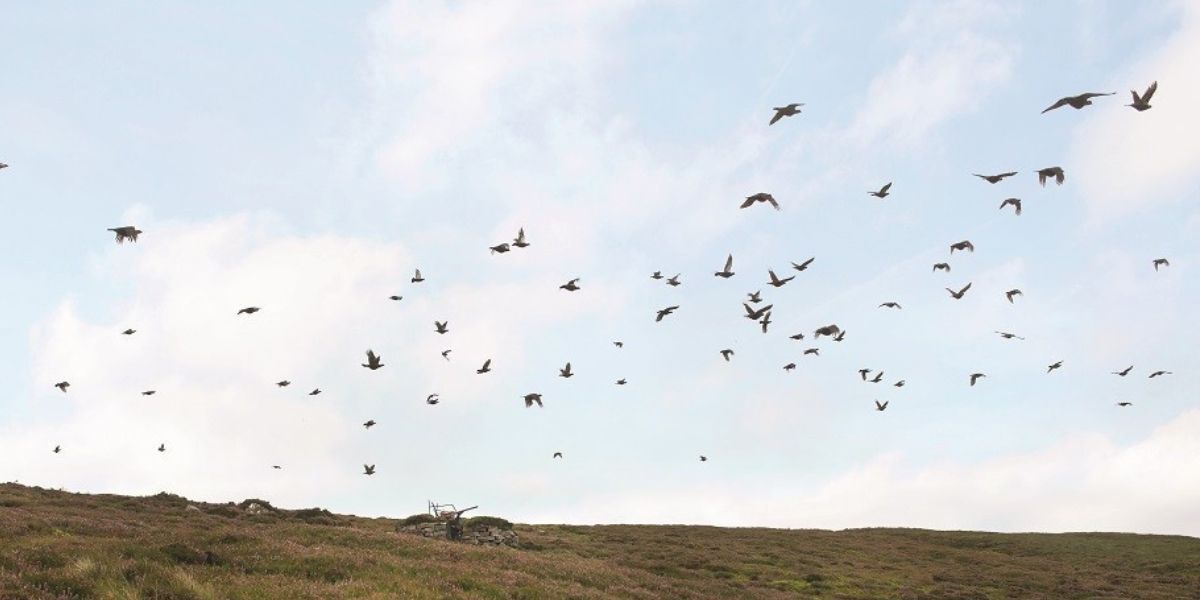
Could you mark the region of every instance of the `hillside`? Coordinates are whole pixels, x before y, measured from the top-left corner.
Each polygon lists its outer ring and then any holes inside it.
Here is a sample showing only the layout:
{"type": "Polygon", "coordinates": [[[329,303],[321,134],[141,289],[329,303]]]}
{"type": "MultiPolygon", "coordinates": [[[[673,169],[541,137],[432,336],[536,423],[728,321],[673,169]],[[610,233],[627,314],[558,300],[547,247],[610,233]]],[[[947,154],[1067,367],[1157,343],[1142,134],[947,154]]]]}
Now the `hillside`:
{"type": "Polygon", "coordinates": [[[516,525],[521,548],[471,546],[394,533],[397,520],[350,517],[314,510],[251,514],[235,505],[192,502],[170,494],[142,497],[76,494],[4,483],[0,488],[0,599],[73,598],[159,598],[163,599],[296,598],[973,598],[1200,598],[1200,538],[1114,534],[1005,534],[884,529],[838,531],[713,528],[692,526],[606,526],[516,525]]]}

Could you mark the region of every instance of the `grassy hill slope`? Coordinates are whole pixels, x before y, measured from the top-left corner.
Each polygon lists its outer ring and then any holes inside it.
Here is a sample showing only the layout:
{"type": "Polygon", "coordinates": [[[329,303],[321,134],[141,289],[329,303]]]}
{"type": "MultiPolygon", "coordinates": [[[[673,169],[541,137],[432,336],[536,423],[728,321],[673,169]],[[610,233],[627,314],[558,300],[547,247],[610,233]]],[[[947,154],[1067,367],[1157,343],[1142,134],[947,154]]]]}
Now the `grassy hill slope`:
{"type": "Polygon", "coordinates": [[[477,547],[394,533],[395,520],[332,515],[321,510],[283,511],[253,515],[233,505],[205,504],[166,494],[149,497],[75,494],[3,483],[0,487],[0,599],[91,598],[223,599],[228,598],[765,598],[979,598],[1111,598],[1200,599],[1200,538],[1114,534],[1005,534],[888,529],[838,531],[746,529],[682,526],[516,526],[522,548],[477,547]]]}

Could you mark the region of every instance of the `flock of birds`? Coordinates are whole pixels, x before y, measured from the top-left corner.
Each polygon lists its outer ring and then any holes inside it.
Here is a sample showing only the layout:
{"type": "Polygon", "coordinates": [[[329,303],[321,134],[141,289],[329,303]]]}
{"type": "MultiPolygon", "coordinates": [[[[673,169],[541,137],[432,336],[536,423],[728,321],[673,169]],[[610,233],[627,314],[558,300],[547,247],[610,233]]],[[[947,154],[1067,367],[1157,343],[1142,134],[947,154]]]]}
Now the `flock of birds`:
{"type": "MultiPolygon", "coordinates": [[[[748,292],[743,305],[744,317],[757,323],[763,333],[768,333],[774,304],[765,304],[761,291],[748,292]]],[[[1068,105],[1077,110],[1092,105],[1092,99],[1116,94],[1090,92],[1060,99],[1041,112],[1045,113],[1068,105]]],[[[789,283],[812,265],[816,258],[811,257],[799,263],[791,262],[794,273],[783,278],[770,269],[766,284],[778,289],[789,283]]],[[[513,240],[488,247],[492,254],[501,254],[531,246],[523,227],[513,240]]],[[[1150,102],[1157,89],[1156,81],[1142,93],[1131,91],[1132,101],[1128,106],[1141,113],[1151,108],[1150,102]]],[[[1044,187],[1048,181],[1063,185],[1066,171],[1058,165],[1035,170],[1039,184],[1044,187]]],[[[107,229],[114,234],[116,244],[136,243],[143,231],[133,225],[107,229]]],[[[759,204],[766,204],[779,211],[782,207],[771,193],[759,192],[746,197],[740,204],[740,210],[759,204]]],[[[836,343],[845,340],[846,332],[835,323],[815,328],[811,336],[814,341],[826,336],[836,343]]],[[[767,125],[773,125],[785,118],[801,114],[802,102],[774,108],[774,114],[767,125]]],[[[386,366],[380,355],[368,348],[362,367],[374,371],[386,366]]],[[[1019,173],[1010,171],[996,174],[971,174],[994,186],[1019,173]]],[[[883,383],[885,372],[864,368],[858,371],[862,382],[883,383]]],[[[715,277],[729,279],[735,276],[733,255],[729,254],[720,269],[714,272],[715,277]]],[[[949,244],[949,253],[962,252],[974,253],[976,248],[968,239],[949,244]]],[[[667,278],[660,270],[649,276],[673,287],[681,285],[680,273],[667,278]]],[[[528,393],[522,397],[525,407],[543,406],[542,393],[528,393]]],[[[956,289],[945,288],[952,300],[960,300],[972,289],[972,282],[956,289]]],[[[571,294],[580,291],[582,278],[576,276],[558,287],[571,294]]],[[[1021,198],[1005,198],[999,208],[1013,207],[1014,216],[1022,215],[1021,198]]],[[[883,200],[890,195],[893,183],[889,182],[867,194],[883,200]]],[[[673,305],[657,310],[654,320],[660,323],[681,307],[673,305]]],[[[251,316],[263,309],[257,306],[246,306],[236,311],[236,316],[251,316]]],[[[968,375],[968,386],[974,386],[988,376],[980,371],[968,375]]],[[[434,321],[434,332],[445,335],[449,330],[449,321],[434,321]]],[[[1156,258],[1150,262],[1156,272],[1171,265],[1166,258],[1156,258]]],[[[1019,288],[1003,292],[1009,304],[1024,293],[1019,288]]],[[[575,374],[568,361],[559,371],[560,378],[572,378],[575,374]]],[[[952,268],[946,261],[932,265],[932,271],[951,272],[952,268]]],[[[490,357],[475,372],[481,376],[492,371],[490,357]]],[[[718,351],[725,361],[731,361],[736,353],[731,347],[718,351]]],[[[898,310],[904,308],[896,301],[887,301],[880,304],[880,308],[898,310]]],[[[1001,338],[1023,340],[1021,336],[1009,332],[995,331],[1001,338]]],[[[1047,366],[1047,375],[1063,367],[1064,361],[1060,360],[1047,366]]],[[[890,402],[874,400],[875,411],[886,411],[890,402]]],[[[419,268],[410,281],[414,285],[426,281],[419,268]]],[[[1135,367],[1131,365],[1112,374],[1122,377],[1130,375],[1135,367]]],[[[363,474],[369,476],[376,472],[375,464],[363,464],[363,474]]],[[[1152,379],[1173,374],[1165,370],[1155,370],[1148,375],[1152,379]]],[[[440,402],[439,394],[427,395],[426,403],[433,406],[440,402]]],[[[65,394],[71,384],[65,380],[53,385],[65,394]]],[[[820,348],[812,347],[803,351],[804,355],[819,355],[820,348]]],[[[368,430],[378,424],[373,418],[361,424],[368,430]]],[[[797,365],[793,361],[783,366],[784,371],[793,371],[797,365]]],[[[905,387],[906,381],[901,379],[891,383],[895,388],[905,387]]],[[[805,332],[789,336],[794,340],[806,340],[805,332]]],[[[289,380],[280,380],[274,384],[281,388],[291,385],[289,380]]],[[[120,332],[128,337],[138,331],[131,328],[120,332]]],[[[314,387],[307,395],[316,396],[323,391],[314,387]]],[[[444,350],[441,355],[448,361],[451,350],[444,350]]],[[[145,397],[155,394],[154,389],[141,392],[145,397]]],[[[562,452],[554,452],[551,458],[562,459],[562,452]]],[[[400,301],[404,296],[392,295],[389,300],[400,301]]],[[[1132,402],[1122,401],[1117,406],[1130,407],[1132,402]]],[[[160,444],[156,450],[165,453],[166,445],[160,444]]],[[[623,341],[614,341],[616,348],[623,348],[623,341]]],[[[57,444],[52,451],[57,454],[63,451],[57,444]]],[[[618,379],[616,385],[626,385],[626,379],[618,379]]],[[[704,463],[709,458],[701,454],[698,459],[704,463]]],[[[0,162],[0,170],[10,166],[0,162]]],[[[281,465],[272,465],[272,469],[281,469],[281,465]]]]}

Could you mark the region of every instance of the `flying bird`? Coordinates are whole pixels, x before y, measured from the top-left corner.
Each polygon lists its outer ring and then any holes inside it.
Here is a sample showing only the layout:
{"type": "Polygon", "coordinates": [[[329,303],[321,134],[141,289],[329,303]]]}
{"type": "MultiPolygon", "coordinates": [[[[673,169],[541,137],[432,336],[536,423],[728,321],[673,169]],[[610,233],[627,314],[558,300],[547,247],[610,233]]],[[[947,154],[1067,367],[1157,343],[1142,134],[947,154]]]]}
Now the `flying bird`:
{"type": "Polygon", "coordinates": [[[794,361],[783,366],[783,370],[786,372],[793,371],[796,367],[796,363],[795,365],[794,361]]]}
{"type": "Polygon", "coordinates": [[[253,315],[261,310],[261,308],[253,306],[249,306],[251,307],[246,307],[241,309],[237,311],[237,315],[245,314],[249,315],[253,315]]]}
{"type": "Polygon", "coordinates": [[[752,320],[757,320],[761,318],[773,308],[773,304],[756,309],[751,307],[747,304],[743,303],[744,310],[746,311],[745,318],[752,320]]]}
{"type": "Polygon", "coordinates": [[[993,331],[1005,339],[1013,339],[1024,340],[1025,338],[1012,333],[999,331],[993,331]]]}
{"type": "Polygon", "coordinates": [[[868,194],[881,199],[885,198],[889,195],[889,191],[892,185],[892,181],[883,186],[877,191],[869,191],[868,194]]]}
{"type": "Polygon", "coordinates": [[[819,348],[809,348],[805,350],[804,349],[803,355],[814,355],[819,356],[819,348]]]}
{"type": "Polygon", "coordinates": [[[286,387],[291,384],[291,382],[287,380],[282,380],[275,383],[279,387],[286,387]]]}
{"type": "Polygon", "coordinates": [[[440,399],[439,394],[434,393],[427,396],[426,403],[430,405],[435,405],[439,403],[440,399]]]}
{"type": "Polygon", "coordinates": [[[902,306],[898,303],[893,301],[889,301],[879,305],[880,308],[885,308],[902,309],[902,306]]]}
{"type": "Polygon", "coordinates": [[[768,312],[758,321],[761,326],[762,333],[767,333],[769,325],[771,322],[771,314],[772,313],[768,312]]]}
{"type": "Polygon", "coordinates": [[[157,449],[158,452],[165,452],[165,444],[160,444],[160,445],[157,449]]]}
{"type": "Polygon", "coordinates": [[[448,349],[441,352],[441,356],[447,361],[449,361],[449,354],[453,351],[450,349],[448,349]]]}
{"type": "Polygon", "coordinates": [[[731,349],[724,349],[719,352],[726,361],[726,362],[730,362],[732,358],[730,357],[734,355],[734,351],[731,349]]]}
{"type": "Polygon", "coordinates": [[[517,236],[514,241],[512,245],[518,248],[524,248],[529,246],[531,244],[527,241],[525,233],[523,228],[520,228],[517,236]]]}
{"type": "Polygon", "coordinates": [[[135,329],[127,329],[122,332],[123,335],[132,335],[137,332],[136,331],[135,329]]]}
{"type": "Polygon", "coordinates": [[[419,268],[415,270],[414,278],[410,278],[412,283],[419,283],[425,280],[422,275],[419,268]]]}
{"type": "Polygon", "coordinates": [[[1123,407],[1127,407],[1132,405],[1132,403],[1127,401],[1124,401],[1116,403],[1117,406],[1123,407]]]}
{"type": "Polygon", "coordinates": [[[882,412],[888,407],[889,401],[884,401],[886,402],[881,403],[877,400],[874,401],[876,410],[882,412]]]}
{"type": "Polygon", "coordinates": [[[841,342],[845,338],[846,332],[845,330],[842,330],[833,336],[833,341],[837,342],[841,342]]]}
{"type": "Polygon", "coordinates": [[[623,378],[619,379],[615,382],[617,386],[618,385],[623,386],[627,384],[627,380],[623,378]]]}
{"type": "Polygon", "coordinates": [[[879,371],[875,376],[875,377],[870,380],[868,380],[872,383],[880,383],[882,380],[885,372],[883,371],[879,371]]]}
{"type": "Polygon", "coordinates": [[[656,280],[660,280],[664,278],[664,277],[661,272],[662,271],[655,271],[651,276],[652,279],[656,280]]]}
{"type": "Polygon", "coordinates": [[[141,395],[146,396],[152,396],[156,394],[156,390],[147,390],[142,392],[141,391],[141,395]]]}
{"type": "Polygon", "coordinates": [[[8,165],[4,163],[0,163],[0,169],[3,169],[8,167],[10,165],[8,165]]]}
{"type": "Polygon", "coordinates": [[[580,278],[575,278],[558,287],[561,289],[572,292],[581,289],[577,284],[578,281],[580,281],[580,278]]]}
{"type": "Polygon", "coordinates": [[[783,118],[793,116],[801,113],[800,107],[804,106],[804,103],[791,103],[785,106],[772,108],[775,112],[769,123],[769,126],[774,124],[783,118]]]}
{"type": "Polygon", "coordinates": [[[56,454],[61,452],[61,446],[57,445],[56,445],[53,450],[53,454],[54,452],[56,454]]]}
{"type": "Polygon", "coordinates": [[[1045,186],[1047,180],[1053,178],[1057,185],[1062,185],[1065,180],[1065,172],[1062,167],[1054,166],[1037,170],[1038,181],[1040,185],[1045,186]]]}
{"type": "Polygon", "coordinates": [[[1021,199],[1017,198],[1008,198],[1003,200],[1001,205],[998,208],[1002,210],[1006,206],[1010,205],[1014,207],[1014,214],[1019,217],[1022,213],[1022,203],[1021,199]]]}
{"type": "Polygon", "coordinates": [[[671,314],[680,307],[676,305],[674,306],[670,306],[660,310],[657,313],[655,321],[659,322],[663,320],[663,318],[671,314]]]}
{"type": "Polygon", "coordinates": [[[932,271],[936,271],[940,270],[948,272],[952,271],[951,270],[951,266],[947,263],[937,263],[933,265],[932,271]]]}
{"type": "Polygon", "coordinates": [[[368,429],[377,424],[373,419],[372,419],[363,423],[364,428],[368,429]]]}
{"type": "Polygon", "coordinates": [[[483,364],[481,368],[476,370],[476,374],[483,374],[487,373],[491,371],[490,365],[492,360],[489,358],[483,364]]]}
{"type": "Polygon", "coordinates": [[[735,274],[732,270],[733,263],[733,259],[731,254],[729,254],[725,263],[722,271],[719,271],[713,274],[718,277],[727,278],[731,277],[735,274]]]}
{"type": "Polygon", "coordinates": [[[945,288],[951,295],[955,299],[961,299],[964,295],[971,287],[972,283],[968,283],[965,287],[962,288],[957,292],[949,288],[945,288]]]}
{"type": "Polygon", "coordinates": [[[795,275],[791,276],[781,279],[777,277],[773,270],[769,270],[769,275],[770,279],[767,283],[772,286],[777,288],[781,287],[790,281],[795,278],[795,275]]]}
{"type": "Polygon", "coordinates": [[[70,385],[70,383],[66,381],[55,383],[54,386],[64,393],[66,393],[67,389],[70,385]]]}
{"type": "Polygon", "coordinates": [[[1152,372],[1149,376],[1149,378],[1154,378],[1165,375],[1170,375],[1174,373],[1162,370],[1152,372]]]}
{"type": "Polygon", "coordinates": [[[318,395],[322,393],[322,390],[319,388],[315,388],[307,395],[311,396],[315,396],[318,395]]]}
{"type": "Polygon", "coordinates": [[[385,365],[381,361],[381,357],[377,355],[370,349],[366,351],[368,363],[360,365],[371,370],[376,370],[385,365]]]}
{"type": "Polygon", "coordinates": [[[280,470],[283,468],[279,465],[272,465],[272,468],[276,470],[280,470]]]}
{"type": "Polygon", "coordinates": [[[552,456],[552,458],[554,458],[561,459],[564,455],[560,452],[554,452],[552,456]]]}
{"type": "Polygon", "coordinates": [[[674,277],[668,278],[666,282],[668,286],[675,287],[681,285],[681,282],[679,280],[680,274],[676,274],[674,277]]]}
{"type": "Polygon", "coordinates": [[[802,332],[800,333],[794,334],[790,336],[789,335],[790,339],[795,340],[802,340],[806,337],[805,336],[802,332]]]}
{"type": "Polygon", "coordinates": [[[863,381],[867,381],[867,374],[871,372],[871,369],[868,368],[858,369],[860,376],[863,381]]]}
{"type": "Polygon", "coordinates": [[[761,295],[761,291],[757,291],[755,292],[747,294],[749,303],[760,303],[762,300],[761,295]]]}
{"type": "Polygon", "coordinates": [[[139,235],[144,232],[133,226],[122,226],[124,227],[110,228],[107,230],[115,233],[115,240],[118,244],[122,244],[126,241],[130,241],[136,243],[139,235]]]}
{"type": "Polygon", "coordinates": [[[1005,292],[1006,299],[1011,303],[1015,302],[1013,300],[1015,296],[1022,296],[1023,292],[1019,289],[1015,288],[1005,292]]]}
{"type": "Polygon", "coordinates": [[[1042,114],[1061,107],[1068,105],[1077,110],[1081,109],[1085,106],[1092,105],[1091,98],[1113,95],[1116,93],[1093,93],[1089,92],[1074,96],[1063,97],[1050,106],[1043,110],[1042,114]]]}
{"type": "Polygon", "coordinates": [[[1165,266],[1169,267],[1170,265],[1169,261],[1165,258],[1159,258],[1153,260],[1153,266],[1156,272],[1159,270],[1160,266],[1165,266]]]}
{"type": "Polygon", "coordinates": [[[623,348],[625,344],[621,341],[614,341],[613,344],[616,348],[623,348]]]}
{"type": "Polygon", "coordinates": [[[701,462],[705,462],[709,459],[705,456],[700,454],[699,459],[701,462]]]}
{"type": "Polygon", "coordinates": [[[501,254],[510,251],[510,247],[508,243],[502,243],[495,246],[488,247],[492,254],[501,253],[501,254]]]}
{"type": "Polygon", "coordinates": [[[402,296],[398,295],[391,295],[393,296],[389,296],[389,300],[395,301],[399,301],[402,300],[402,296]]]}
{"type": "Polygon", "coordinates": [[[440,322],[435,320],[435,329],[436,333],[440,334],[444,334],[448,332],[448,321],[440,322]]]}
{"type": "Polygon", "coordinates": [[[987,376],[982,373],[974,373],[970,375],[970,386],[974,386],[979,378],[983,378],[987,376]]]}
{"type": "Polygon", "coordinates": [[[1112,374],[1117,375],[1123,377],[1127,376],[1130,373],[1134,367],[1131,365],[1123,370],[1119,371],[1112,372],[1112,374]]]}
{"type": "Polygon", "coordinates": [[[906,381],[902,379],[894,383],[893,386],[899,388],[899,387],[903,387],[906,385],[906,381]]]}
{"type": "Polygon", "coordinates": [[[524,399],[525,405],[527,408],[532,406],[535,402],[539,407],[543,407],[542,395],[538,393],[525,394],[524,399]]]}
{"type": "Polygon", "coordinates": [[[560,377],[565,378],[571,378],[574,374],[571,370],[571,363],[567,362],[565,366],[559,370],[560,373],[560,377]]]}
{"type": "Polygon", "coordinates": [[[363,464],[364,470],[363,474],[369,476],[375,474],[375,465],[371,465],[363,464]]]}
{"type": "Polygon", "coordinates": [[[821,327],[817,328],[814,332],[814,338],[817,339],[824,335],[829,336],[834,336],[842,331],[835,323],[821,327]]]}
{"type": "Polygon", "coordinates": [[[1060,360],[1048,366],[1047,374],[1053,371],[1062,367],[1063,361],[1060,360]]]}
{"type": "Polygon", "coordinates": [[[993,175],[973,174],[973,175],[982,179],[991,184],[995,184],[1008,177],[1014,176],[1018,172],[1007,172],[993,175]]]}
{"type": "Polygon", "coordinates": [[[743,209],[747,208],[756,203],[768,203],[777,210],[780,210],[780,206],[771,194],[762,192],[747,197],[739,207],[743,209]]]}
{"type": "Polygon", "coordinates": [[[964,241],[957,242],[950,245],[950,254],[952,254],[956,251],[968,251],[973,253],[975,249],[974,245],[968,240],[962,240],[964,241]]]}
{"type": "Polygon", "coordinates": [[[791,263],[794,269],[798,271],[805,271],[809,266],[815,259],[815,257],[812,257],[799,264],[793,262],[791,263]]]}
{"type": "Polygon", "coordinates": [[[1139,112],[1142,112],[1151,108],[1149,102],[1151,98],[1157,90],[1157,81],[1154,81],[1146,90],[1143,95],[1139,95],[1134,89],[1130,91],[1132,98],[1132,103],[1127,105],[1133,108],[1139,112]]]}

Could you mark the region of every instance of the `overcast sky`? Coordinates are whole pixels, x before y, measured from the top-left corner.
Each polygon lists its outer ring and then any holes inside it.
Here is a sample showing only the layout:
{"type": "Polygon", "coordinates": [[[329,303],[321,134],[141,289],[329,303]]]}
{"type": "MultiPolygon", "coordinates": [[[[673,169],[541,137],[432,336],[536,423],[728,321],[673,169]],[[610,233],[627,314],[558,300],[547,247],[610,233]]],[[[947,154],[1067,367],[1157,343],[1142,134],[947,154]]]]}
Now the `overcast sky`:
{"type": "Polygon", "coordinates": [[[1197,377],[1200,144],[1200,6],[1193,2],[859,3],[496,0],[484,2],[264,3],[24,3],[6,7],[0,39],[0,198],[9,227],[0,244],[5,310],[0,313],[0,479],[87,492],[149,494],[164,490],[214,502],[261,496],[283,506],[396,517],[423,511],[428,498],[529,522],[668,522],[797,527],[905,526],[989,530],[1112,530],[1200,535],[1200,413],[1197,377]],[[768,334],[741,316],[745,293],[760,290],[775,310],[768,334]],[[1084,109],[1039,112],[1060,97],[1087,91],[1118,93],[1084,109]],[[1122,106],[1155,79],[1161,87],[1146,113],[1122,106]],[[487,247],[510,240],[524,226],[532,246],[496,256],[487,247]],[[811,340],[813,329],[835,322],[848,332],[842,343],[811,340]],[[768,127],[772,106],[804,101],[804,112],[768,127]],[[1062,165],[1066,184],[1039,187],[1035,169],[1062,165]],[[107,227],[140,227],[139,243],[117,246],[107,227]],[[737,206],[753,192],[771,192],[783,208],[737,206]],[[778,290],[766,285],[768,269],[798,277],[778,290]],[[359,367],[371,347],[387,366],[375,372],[359,367]],[[654,270],[682,276],[677,289],[648,278],[654,270]],[[994,186],[970,174],[1020,171],[994,186]],[[885,371],[883,384],[862,383],[858,368],[885,371]],[[1023,198],[1023,215],[997,209],[1005,197],[1023,198]],[[950,256],[948,245],[967,238],[977,251],[950,256]],[[546,407],[525,409],[521,396],[541,392],[546,407]],[[732,252],[735,277],[712,277],[732,252]],[[970,283],[973,288],[957,302],[944,289],[970,283]],[[655,311],[677,303],[679,311],[656,324],[655,311]],[[885,201],[865,194],[894,181],[885,201]],[[579,276],[580,292],[557,289],[579,276]],[[567,360],[578,375],[556,377],[567,360]],[[791,265],[815,256],[803,274],[791,265]],[[490,357],[493,373],[474,373],[490,357]]]}

